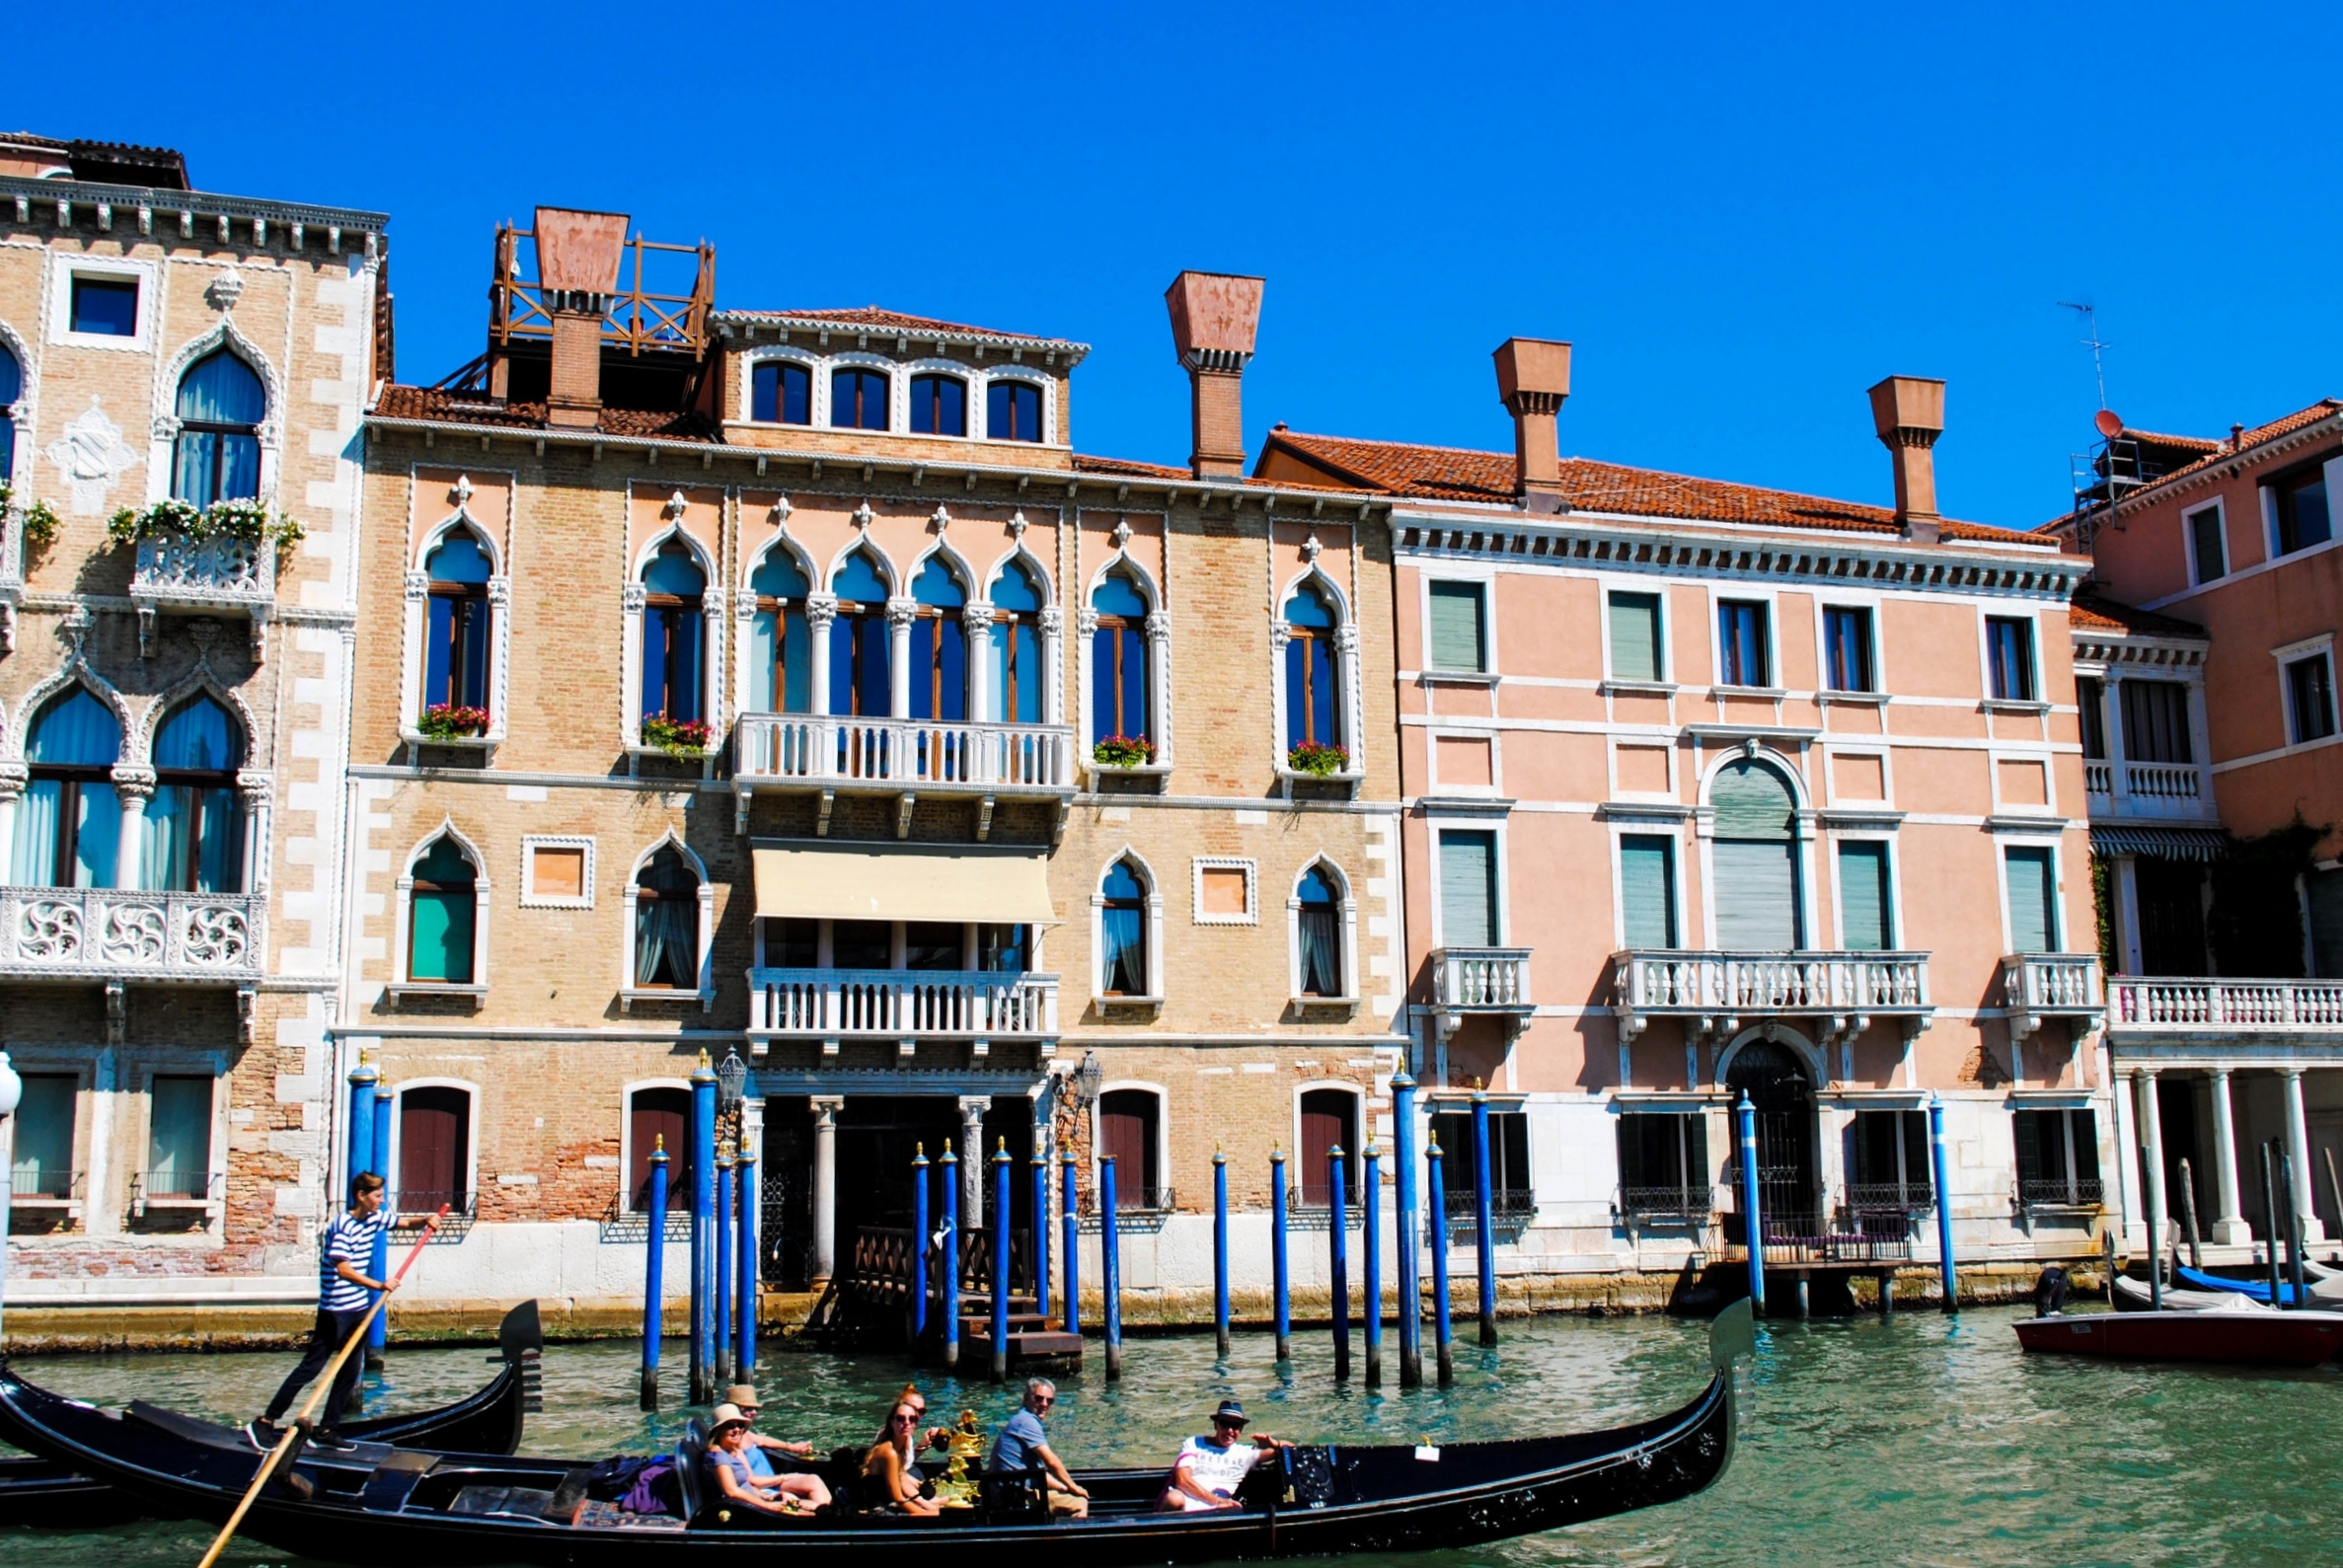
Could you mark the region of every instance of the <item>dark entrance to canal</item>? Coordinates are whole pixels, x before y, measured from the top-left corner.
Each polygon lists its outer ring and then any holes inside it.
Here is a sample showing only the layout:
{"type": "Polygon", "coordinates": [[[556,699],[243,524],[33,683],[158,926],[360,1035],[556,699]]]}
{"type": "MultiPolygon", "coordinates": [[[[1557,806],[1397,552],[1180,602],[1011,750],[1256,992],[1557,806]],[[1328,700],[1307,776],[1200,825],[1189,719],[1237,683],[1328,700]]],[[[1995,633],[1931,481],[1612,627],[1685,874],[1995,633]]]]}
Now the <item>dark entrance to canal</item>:
{"type": "MultiPolygon", "coordinates": [[[[1817,1118],[1813,1084],[1792,1049],[1762,1038],[1744,1044],[1729,1066],[1726,1082],[1736,1108],[1745,1092],[1755,1111],[1758,1152],[1759,1202],[1766,1242],[1820,1237],[1823,1232],[1817,1153],[1817,1118]]],[[[1743,1180],[1737,1157],[1731,1174],[1737,1197],[1743,1180]]],[[[1747,1245],[1745,1201],[1736,1224],[1742,1228],[1741,1241],[1747,1245]]]]}

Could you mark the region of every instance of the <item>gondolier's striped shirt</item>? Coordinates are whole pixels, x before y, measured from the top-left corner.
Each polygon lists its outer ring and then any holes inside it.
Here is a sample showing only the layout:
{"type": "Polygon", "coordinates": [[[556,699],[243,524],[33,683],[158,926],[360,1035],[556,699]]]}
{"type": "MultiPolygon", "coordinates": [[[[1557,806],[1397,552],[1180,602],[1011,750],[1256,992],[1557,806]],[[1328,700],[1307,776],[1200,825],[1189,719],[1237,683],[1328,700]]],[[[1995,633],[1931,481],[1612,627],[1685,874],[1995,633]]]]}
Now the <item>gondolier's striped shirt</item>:
{"type": "Polygon", "coordinates": [[[370,1265],[376,1236],[382,1232],[387,1220],[380,1214],[363,1219],[346,1212],[329,1224],[321,1242],[320,1309],[337,1312],[361,1309],[370,1305],[370,1292],[339,1274],[337,1265],[344,1261],[363,1274],[370,1265]]]}

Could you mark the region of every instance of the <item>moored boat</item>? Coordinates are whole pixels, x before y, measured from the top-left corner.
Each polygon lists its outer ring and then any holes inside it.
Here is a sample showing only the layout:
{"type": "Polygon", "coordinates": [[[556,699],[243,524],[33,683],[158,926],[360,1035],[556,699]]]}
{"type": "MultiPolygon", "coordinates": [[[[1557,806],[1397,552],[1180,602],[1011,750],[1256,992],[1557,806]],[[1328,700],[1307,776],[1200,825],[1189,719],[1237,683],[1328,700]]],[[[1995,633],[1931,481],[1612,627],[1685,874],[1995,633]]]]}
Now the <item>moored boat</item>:
{"type": "MultiPolygon", "coordinates": [[[[2232,1292],[2264,1305],[2272,1302],[2272,1293],[2266,1271],[2254,1276],[2237,1271],[2199,1270],[2182,1265],[2173,1270],[2175,1278],[2188,1288],[2204,1291],[2232,1292]]],[[[2324,1308],[2343,1307],[2343,1278],[2323,1271],[2314,1272],[2305,1264],[2305,1304],[2324,1308]]],[[[2296,1304],[2297,1294],[2288,1272],[2282,1267],[2277,1301],[2290,1307],[2296,1304]]]]}
{"type": "MultiPolygon", "coordinates": [[[[526,1414],[536,1406],[542,1334],[537,1305],[533,1300],[508,1310],[498,1329],[501,1368],[486,1386],[458,1401],[428,1410],[345,1421],[343,1431],[353,1439],[416,1449],[508,1455],[518,1447],[526,1414]]],[[[0,1526],[46,1528],[87,1528],[170,1513],[42,1455],[0,1457],[0,1526]]]]}
{"type": "Polygon", "coordinates": [[[2325,1362],[2343,1348],[2343,1313],[2304,1310],[2161,1310],[2050,1315],[2018,1320],[2014,1328],[2026,1351],[2145,1361],[2173,1361],[2305,1367],[2325,1362]]]}
{"type": "MultiPolygon", "coordinates": [[[[240,1532],[289,1552],[365,1565],[533,1563],[562,1568],[662,1568],[671,1563],[740,1562],[783,1548],[793,1568],[831,1568],[891,1548],[1055,1552],[1085,1568],[1458,1546],[1528,1534],[1689,1497],[1712,1483],[1729,1464],[1735,1432],[1732,1361],[1754,1345],[1746,1303],[1729,1307],[1710,1328],[1710,1381],[1691,1403],[1656,1418],[1604,1432],[1434,1447],[1320,1445],[1280,1451],[1280,1468],[1260,1467],[1233,1510],[1172,1515],[1153,1511],[1164,1468],[1076,1470],[1093,1497],[1089,1520],[1053,1519],[1018,1487],[934,1518],[828,1511],[801,1519],[734,1516],[712,1502],[691,1508],[689,1520],[631,1516],[587,1499],[587,1467],[582,1461],[428,1454],[377,1444],[303,1453],[295,1468],[309,1496],[271,1479],[247,1515],[240,1532]]],[[[262,1456],[234,1436],[135,1402],[118,1416],[59,1398],[0,1370],[0,1435],[176,1513],[224,1522],[254,1478],[262,1456]]],[[[697,1491],[700,1454],[692,1433],[677,1448],[687,1497],[697,1491]]]]}
{"type": "Polygon", "coordinates": [[[2160,1293],[2160,1307],[2157,1295],[2148,1283],[2117,1274],[2112,1281],[2112,1300],[2115,1310],[2120,1312],[2176,1311],[2244,1311],[2267,1312],[2273,1310],[2265,1301],[2256,1301],[2238,1292],[2227,1290],[2198,1289],[2183,1285],[2168,1285],[2160,1293]]]}

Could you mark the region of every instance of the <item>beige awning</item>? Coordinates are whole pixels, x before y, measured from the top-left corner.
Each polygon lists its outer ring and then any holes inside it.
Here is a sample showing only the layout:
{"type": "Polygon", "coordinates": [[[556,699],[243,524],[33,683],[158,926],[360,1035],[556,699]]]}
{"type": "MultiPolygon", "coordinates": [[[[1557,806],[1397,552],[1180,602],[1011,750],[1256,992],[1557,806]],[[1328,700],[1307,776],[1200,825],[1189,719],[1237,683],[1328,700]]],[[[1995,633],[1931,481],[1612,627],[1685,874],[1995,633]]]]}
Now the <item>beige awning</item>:
{"type": "Polygon", "coordinates": [[[752,845],[757,913],[760,917],[1054,925],[1057,919],[1049,897],[1045,855],[1033,849],[881,843],[824,843],[757,841],[752,845]]]}

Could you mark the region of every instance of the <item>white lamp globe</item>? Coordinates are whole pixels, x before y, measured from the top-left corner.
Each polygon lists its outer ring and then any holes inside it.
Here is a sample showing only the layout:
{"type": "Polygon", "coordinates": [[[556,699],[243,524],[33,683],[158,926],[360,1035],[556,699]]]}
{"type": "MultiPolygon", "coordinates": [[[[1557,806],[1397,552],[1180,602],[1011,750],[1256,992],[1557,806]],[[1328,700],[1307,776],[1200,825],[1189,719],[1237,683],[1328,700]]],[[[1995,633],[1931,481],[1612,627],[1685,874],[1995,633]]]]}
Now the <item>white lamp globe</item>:
{"type": "Polygon", "coordinates": [[[7,1053],[0,1050],[0,1117],[13,1116],[19,1108],[22,1092],[22,1080],[14,1070],[7,1053]]]}

